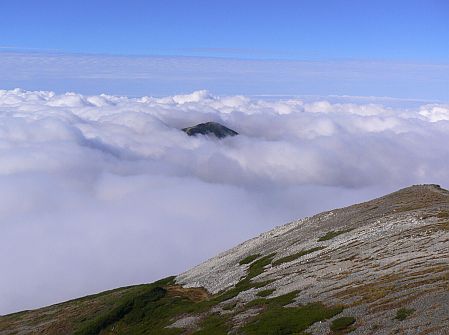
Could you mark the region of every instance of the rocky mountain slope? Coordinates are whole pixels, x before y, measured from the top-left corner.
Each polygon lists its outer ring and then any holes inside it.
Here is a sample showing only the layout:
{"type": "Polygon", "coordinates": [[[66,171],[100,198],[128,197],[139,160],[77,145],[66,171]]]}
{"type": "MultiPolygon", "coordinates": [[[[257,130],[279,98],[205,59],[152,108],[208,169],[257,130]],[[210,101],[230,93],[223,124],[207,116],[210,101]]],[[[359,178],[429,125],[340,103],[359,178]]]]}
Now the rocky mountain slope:
{"type": "Polygon", "coordinates": [[[449,334],[449,192],[435,185],[421,185],[410,187],[368,202],[326,212],[278,227],[217,256],[182,274],[152,284],[123,288],[36,310],[0,317],[0,334],[250,334],[449,334]]]}

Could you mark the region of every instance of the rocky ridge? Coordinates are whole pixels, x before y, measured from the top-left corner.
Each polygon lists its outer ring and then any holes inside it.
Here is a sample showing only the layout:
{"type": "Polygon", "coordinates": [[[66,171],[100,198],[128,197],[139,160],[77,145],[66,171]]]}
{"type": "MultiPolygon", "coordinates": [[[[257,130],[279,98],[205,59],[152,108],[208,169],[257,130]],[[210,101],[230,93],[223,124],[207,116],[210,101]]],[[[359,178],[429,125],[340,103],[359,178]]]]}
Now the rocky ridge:
{"type": "MultiPolygon", "coordinates": [[[[294,304],[305,304],[314,301],[326,302],[326,304],[347,306],[343,313],[356,318],[354,334],[390,334],[393,330],[406,334],[449,334],[449,192],[436,185],[421,185],[410,187],[372,201],[326,212],[276,228],[223,253],[176,277],[176,282],[186,287],[203,287],[214,294],[234,286],[246,272],[249,265],[238,262],[251,255],[265,255],[275,254],[271,263],[253,281],[270,283],[262,288],[245,291],[233,298],[237,304],[243,304],[257,298],[257,293],[262,290],[272,290],[270,298],[298,291],[294,304]],[[400,323],[394,318],[400,308],[414,311],[410,317],[400,323]]],[[[309,328],[310,334],[327,334],[329,327],[324,321],[309,328]]]]}

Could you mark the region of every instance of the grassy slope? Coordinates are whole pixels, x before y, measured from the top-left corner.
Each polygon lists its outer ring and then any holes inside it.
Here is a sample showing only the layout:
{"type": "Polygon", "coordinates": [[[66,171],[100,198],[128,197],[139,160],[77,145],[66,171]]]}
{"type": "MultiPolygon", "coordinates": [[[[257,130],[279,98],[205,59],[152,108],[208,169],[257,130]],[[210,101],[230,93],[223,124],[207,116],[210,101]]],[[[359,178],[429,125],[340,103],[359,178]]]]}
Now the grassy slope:
{"type": "Polygon", "coordinates": [[[31,333],[36,334],[56,335],[65,334],[72,334],[79,325],[94,316],[110,311],[120,301],[125,297],[138,295],[145,291],[149,285],[136,285],[138,286],[125,287],[103,292],[98,294],[92,295],[43,308],[36,310],[20,312],[0,317],[0,334],[11,334],[22,333],[27,334],[31,333]]]}
{"type": "Polygon", "coordinates": [[[123,288],[86,297],[34,311],[25,311],[0,318],[0,335],[8,334],[14,330],[33,330],[33,334],[72,334],[76,335],[141,334],[176,335],[186,331],[178,328],[167,328],[174,320],[186,315],[200,316],[198,326],[187,331],[191,334],[200,335],[204,334],[213,335],[227,334],[232,326],[232,317],[250,310],[258,310],[257,316],[248,319],[246,325],[239,327],[242,334],[289,334],[293,331],[299,334],[315,322],[327,319],[341,312],[342,306],[329,307],[317,302],[297,307],[283,307],[294,301],[297,291],[275,298],[260,298],[244,306],[232,306],[225,315],[214,312],[213,308],[247,290],[261,287],[268,283],[254,283],[251,279],[263,272],[265,266],[271,264],[275,255],[255,256],[251,258],[247,274],[233,288],[210,297],[206,291],[198,288],[186,289],[174,284],[173,276],[150,284],[123,288]]]}

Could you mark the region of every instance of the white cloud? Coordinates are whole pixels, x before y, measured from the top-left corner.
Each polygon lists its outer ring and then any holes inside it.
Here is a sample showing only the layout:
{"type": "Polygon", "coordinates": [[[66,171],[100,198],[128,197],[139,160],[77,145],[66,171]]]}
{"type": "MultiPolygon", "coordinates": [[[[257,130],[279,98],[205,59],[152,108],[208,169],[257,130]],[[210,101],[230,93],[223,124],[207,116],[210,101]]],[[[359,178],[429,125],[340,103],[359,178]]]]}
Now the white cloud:
{"type": "Polygon", "coordinates": [[[421,107],[419,114],[431,122],[436,122],[444,120],[449,120],[449,105],[428,104],[421,107]]]}
{"type": "Polygon", "coordinates": [[[449,150],[442,143],[449,142],[448,106],[435,104],[403,109],[351,102],[305,101],[296,99],[258,100],[243,96],[217,97],[205,91],[162,98],[132,98],[103,95],[85,96],[73,93],[31,92],[19,90],[4,91],[0,92],[0,255],[0,267],[7,270],[0,278],[0,313],[38,306],[117,286],[149,281],[181,271],[216,253],[275,225],[322,210],[364,200],[413,183],[433,182],[449,186],[449,150]],[[242,135],[219,141],[208,137],[188,137],[179,128],[210,120],[219,121],[242,135]]]}

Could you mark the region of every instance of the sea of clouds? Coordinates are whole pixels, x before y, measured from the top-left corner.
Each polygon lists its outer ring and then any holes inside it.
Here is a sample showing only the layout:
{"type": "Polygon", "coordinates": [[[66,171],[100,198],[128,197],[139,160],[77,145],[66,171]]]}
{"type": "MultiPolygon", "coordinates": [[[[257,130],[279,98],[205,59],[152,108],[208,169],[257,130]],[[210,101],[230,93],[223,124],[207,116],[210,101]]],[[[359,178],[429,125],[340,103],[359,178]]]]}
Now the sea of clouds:
{"type": "Polygon", "coordinates": [[[134,98],[103,95],[85,96],[73,93],[33,92],[17,90],[0,90],[0,290],[0,314],[36,307],[114,287],[150,281],[183,271],[213,255],[274,226],[324,210],[359,202],[415,183],[438,183],[445,187],[449,186],[449,104],[426,104],[405,108],[394,107],[373,103],[337,103],[324,100],[308,101],[297,99],[259,99],[242,96],[217,97],[205,91],[161,98],[144,97],[134,98]],[[206,121],[217,121],[237,131],[241,135],[220,140],[207,136],[189,137],[179,129],[206,121]]]}

